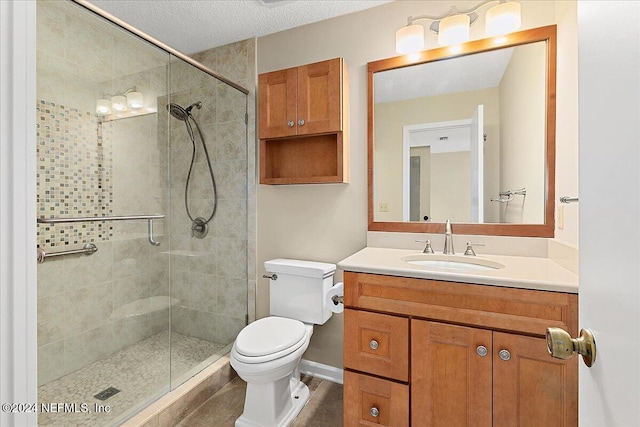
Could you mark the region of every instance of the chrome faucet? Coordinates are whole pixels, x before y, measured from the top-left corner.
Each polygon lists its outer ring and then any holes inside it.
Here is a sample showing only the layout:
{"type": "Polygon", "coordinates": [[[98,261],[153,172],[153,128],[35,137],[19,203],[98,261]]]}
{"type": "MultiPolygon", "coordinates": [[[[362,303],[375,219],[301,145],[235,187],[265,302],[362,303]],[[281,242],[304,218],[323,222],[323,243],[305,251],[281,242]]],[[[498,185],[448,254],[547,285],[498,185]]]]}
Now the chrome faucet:
{"type": "Polygon", "coordinates": [[[454,255],[455,253],[453,243],[453,239],[452,228],[451,223],[449,219],[447,219],[445,225],[445,241],[444,245],[443,254],[450,255],[454,255]]]}

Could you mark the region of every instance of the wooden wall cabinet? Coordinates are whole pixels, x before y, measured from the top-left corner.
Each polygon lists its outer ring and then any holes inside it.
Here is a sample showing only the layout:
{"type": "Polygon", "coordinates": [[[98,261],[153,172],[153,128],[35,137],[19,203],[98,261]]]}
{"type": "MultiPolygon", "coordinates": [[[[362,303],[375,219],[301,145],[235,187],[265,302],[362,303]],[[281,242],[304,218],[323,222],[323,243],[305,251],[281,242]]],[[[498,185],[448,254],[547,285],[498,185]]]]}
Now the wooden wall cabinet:
{"type": "Polygon", "coordinates": [[[565,360],[553,359],[548,354],[543,336],[547,326],[559,326],[573,334],[577,333],[577,295],[571,294],[467,284],[349,272],[345,272],[345,323],[344,352],[345,426],[372,425],[425,427],[432,426],[577,426],[578,367],[576,358],[565,360]],[[374,378],[383,385],[385,381],[407,390],[406,401],[401,401],[402,392],[396,391],[398,397],[390,401],[383,392],[366,397],[362,376],[374,378]],[[375,406],[379,417],[363,419],[375,406]],[[387,409],[383,417],[380,407],[387,409]],[[378,355],[373,347],[382,351],[378,355]]]}
{"type": "Polygon", "coordinates": [[[341,57],[330,60],[262,74],[258,77],[258,103],[260,154],[260,184],[286,184],[348,182],[348,91],[348,70],[341,57]]]}

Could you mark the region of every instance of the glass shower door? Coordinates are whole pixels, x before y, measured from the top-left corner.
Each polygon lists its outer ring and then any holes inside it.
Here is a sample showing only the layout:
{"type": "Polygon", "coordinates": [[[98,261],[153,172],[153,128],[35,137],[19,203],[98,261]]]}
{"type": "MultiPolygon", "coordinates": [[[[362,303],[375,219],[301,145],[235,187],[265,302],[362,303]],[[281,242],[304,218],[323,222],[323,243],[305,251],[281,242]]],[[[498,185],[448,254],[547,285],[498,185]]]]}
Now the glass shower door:
{"type": "Polygon", "coordinates": [[[170,388],[169,312],[170,308],[169,261],[165,253],[171,246],[170,235],[162,230],[170,224],[169,206],[167,110],[157,100],[167,96],[169,54],[115,26],[72,2],[37,1],[37,113],[37,206],[39,218],[64,220],[105,217],[105,220],[38,224],[38,246],[49,255],[83,248],[87,244],[95,245],[98,251],[90,255],[74,254],[46,257],[38,270],[38,398],[43,410],[39,415],[39,426],[114,425],[170,388]],[[151,214],[165,215],[164,219],[154,221],[154,235],[150,238],[147,220],[111,220],[115,217],[151,214]]]}
{"type": "Polygon", "coordinates": [[[178,302],[172,307],[171,326],[171,367],[172,389],[229,351],[235,338],[247,321],[247,126],[245,120],[247,105],[247,95],[177,58],[172,58],[170,66],[170,87],[169,106],[171,197],[171,297],[178,302]]]}

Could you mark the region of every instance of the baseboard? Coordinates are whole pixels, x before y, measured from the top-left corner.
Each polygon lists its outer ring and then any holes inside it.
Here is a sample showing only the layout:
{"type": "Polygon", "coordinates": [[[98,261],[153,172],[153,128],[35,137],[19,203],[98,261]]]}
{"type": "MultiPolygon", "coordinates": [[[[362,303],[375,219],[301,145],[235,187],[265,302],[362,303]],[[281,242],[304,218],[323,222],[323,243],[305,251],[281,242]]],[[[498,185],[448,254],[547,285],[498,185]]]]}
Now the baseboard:
{"type": "Polygon", "coordinates": [[[343,369],[304,359],[302,359],[299,365],[300,372],[318,378],[339,384],[343,384],[343,369]]]}

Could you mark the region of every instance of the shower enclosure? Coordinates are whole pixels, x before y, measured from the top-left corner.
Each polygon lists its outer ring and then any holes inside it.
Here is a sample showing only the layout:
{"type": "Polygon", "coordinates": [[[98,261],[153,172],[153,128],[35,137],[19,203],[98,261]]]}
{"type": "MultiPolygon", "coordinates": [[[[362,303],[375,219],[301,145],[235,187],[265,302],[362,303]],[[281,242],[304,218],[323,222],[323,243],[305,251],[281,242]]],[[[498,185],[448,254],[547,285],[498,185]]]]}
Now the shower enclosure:
{"type": "Polygon", "coordinates": [[[226,353],[247,319],[247,94],[241,88],[129,32],[73,2],[37,0],[37,190],[39,266],[38,277],[38,401],[71,404],[62,410],[40,412],[38,422],[41,426],[116,425],[168,391],[176,387],[226,353]]]}

